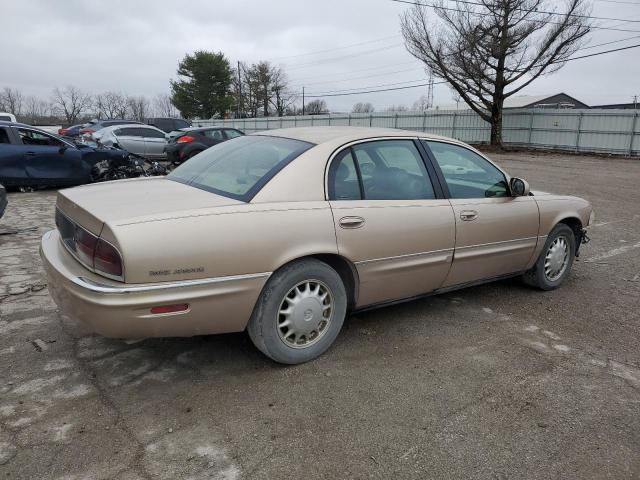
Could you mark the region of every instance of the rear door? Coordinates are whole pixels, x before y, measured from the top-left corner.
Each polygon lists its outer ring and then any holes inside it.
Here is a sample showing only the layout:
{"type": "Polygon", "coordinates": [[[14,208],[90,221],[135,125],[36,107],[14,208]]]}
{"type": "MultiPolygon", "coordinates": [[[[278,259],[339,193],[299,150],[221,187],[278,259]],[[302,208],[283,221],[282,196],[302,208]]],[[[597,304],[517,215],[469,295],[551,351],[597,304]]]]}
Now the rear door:
{"type": "Polygon", "coordinates": [[[116,137],[118,145],[125,150],[136,155],[145,156],[145,148],[146,148],[144,136],[144,130],[140,128],[131,126],[127,126],[114,130],[113,134],[116,137]]]}
{"type": "Polygon", "coordinates": [[[71,185],[82,183],[87,174],[87,168],[82,159],[81,153],[76,147],[44,132],[23,127],[16,129],[21,143],[20,149],[23,156],[24,168],[30,183],[41,185],[71,185]]]}
{"type": "Polygon", "coordinates": [[[446,142],[424,141],[423,143],[433,159],[437,172],[448,191],[456,222],[456,243],[453,264],[444,286],[457,285],[523,271],[532,256],[538,240],[539,218],[538,208],[533,196],[511,197],[506,175],[485,158],[468,148],[446,142]]]}
{"type": "Polygon", "coordinates": [[[416,142],[411,139],[381,139],[354,144],[342,150],[331,162],[328,177],[328,195],[333,214],[339,253],[354,262],[360,279],[358,306],[362,306],[420,295],[440,287],[448,274],[452,259],[455,240],[455,223],[450,202],[443,197],[432,166],[424,161],[416,142]]]}
{"type": "Polygon", "coordinates": [[[145,146],[145,156],[154,159],[166,158],[165,147],[167,143],[166,135],[164,132],[151,128],[141,128],[143,131],[145,146]]]}

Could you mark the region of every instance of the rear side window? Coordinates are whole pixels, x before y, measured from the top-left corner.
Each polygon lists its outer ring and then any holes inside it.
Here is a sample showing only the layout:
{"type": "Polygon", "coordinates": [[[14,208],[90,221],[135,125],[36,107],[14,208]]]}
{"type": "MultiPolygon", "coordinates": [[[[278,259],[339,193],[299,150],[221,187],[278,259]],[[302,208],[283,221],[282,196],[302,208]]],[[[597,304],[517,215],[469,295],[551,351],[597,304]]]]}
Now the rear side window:
{"type": "Polygon", "coordinates": [[[412,140],[382,140],[356,144],[350,150],[350,155],[338,160],[337,166],[332,165],[330,173],[330,199],[335,200],[355,199],[362,198],[366,200],[402,200],[435,199],[435,192],[421,155],[412,140]],[[352,163],[357,176],[359,193],[357,197],[352,185],[353,179],[349,167],[352,163]]]}
{"type": "Polygon", "coordinates": [[[166,177],[170,180],[176,181],[221,195],[247,202],[276,174],[291,161],[313,146],[313,144],[298,140],[270,136],[253,135],[241,137],[231,142],[223,142],[211,147],[184,163],[166,177]]]}
{"type": "Polygon", "coordinates": [[[143,130],[144,134],[143,136],[149,138],[166,138],[164,133],[155,130],[149,129],[141,129],[139,130],[143,130]]]}

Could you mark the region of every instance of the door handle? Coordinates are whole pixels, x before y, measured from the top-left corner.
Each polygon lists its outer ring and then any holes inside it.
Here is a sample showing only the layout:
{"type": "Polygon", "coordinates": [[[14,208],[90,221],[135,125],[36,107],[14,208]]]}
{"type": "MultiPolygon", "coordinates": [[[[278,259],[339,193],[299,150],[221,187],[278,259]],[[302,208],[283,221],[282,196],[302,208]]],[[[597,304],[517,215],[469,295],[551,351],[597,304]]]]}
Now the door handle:
{"type": "Polygon", "coordinates": [[[364,218],[355,216],[349,216],[347,217],[342,217],[339,221],[340,228],[351,229],[359,228],[363,226],[365,222],[364,218]]]}
{"type": "Polygon", "coordinates": [[[35,156],[35,152],[31,151],[27,151],[25,155],[30,156],[35,156]]]}
{"type": "Polygon", "coordinates": [[[478,218],[478,214],[476,211],[472,210],[464,210],[460,212],[460,216],[461,220],[466,221],[470,221],[474,220],[478,218]]]}

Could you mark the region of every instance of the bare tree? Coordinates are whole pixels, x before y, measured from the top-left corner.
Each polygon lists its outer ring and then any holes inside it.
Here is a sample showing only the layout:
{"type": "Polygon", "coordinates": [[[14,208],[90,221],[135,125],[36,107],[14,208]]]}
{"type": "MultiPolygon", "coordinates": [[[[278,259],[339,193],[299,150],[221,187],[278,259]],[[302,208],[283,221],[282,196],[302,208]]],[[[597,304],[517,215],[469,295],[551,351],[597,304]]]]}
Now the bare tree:
{"type": "Polygon", "coordinates": [[[128,110],[128,117],[141,122],[144,122],[147,117],[149,116],[150,104],[149,100],[143,96],[130,96],[126,99],[128,110]]]}
{"type": "Polygon", "coordinates": [[[357,102],[352,108],[352,113],[371,113],[375,110],[373,105],[369,102],[364,103],[362,102],[357,102]]]}
{"type": "Polygon", "coordinates": [[[462,99],[462,98],[458,92],[453,88],[451,88],[451,92],[452,98],[456,105],[456,110],[459,109],[459,105],[462,99]]]}
{"type": "Polygon", "coordinates": [[[126,96],[120,92],[108,91],[94,96],[94,106],[97,111],[98,117],[104,119],[113,119],[117,118],[120,119],[126,117],[128,105],[126,96]]]}
{"type": "Polygon", "coordinates": [[[180,118],[180,113],[176,107],[173,104],[171,100],[171,96],[165,93],[163,94],[158,94],[154,97],[153,104],[155,112],[159,117],[176,118],[180,118]]]}
{"type": "Polygon", "coordinates": [[[320,99],[316,99],[306,104],[305,109],[305,113],[308,115],[316,115],[329,113],[327,105],[325,100],[320,99]]]}
{"type": "Polygon", "coordinates": [[[505,99],[523,89],[540,76],[557,71],[578,48],[590,30],[586,0],[567,0],[561,12],[554,0],[458,0],[445,4],[442,0],[438,0],[432,11],[425,5],[416,5],[401,16],[401,27],[407,49],[414,56],[423,62],[434,75],[447,81],[470,107],[491,125],[491,145],[502,145],[502,112],[505,99]],[[431,11],[440,19],[436,24],[429,24],[431,11]]]}
{"type": "Polygon", "coordinates": [[[51,114],[51,106],[49,102],[35,96],[29,96],[25,98],[25,106],[23,115],[26,119],[27,123],[36,124],[42,121],[51,114]]]}
{"type": "Polygon", "coordinates": [[[431,106],[427,95],[422,95],[414,102],[412,106],[412,110],[417,111],[424,112],[428,110],[431,106]]]}
{"type": "Polygon", "coordinates": [[[287,75],[281,67],[273,67],[271,71],[271,95],[270,102],[274,109],[276,114],[281,117],[285,115],[286,111],[293,105],[297,98],[297,95],[293,92],[289,88],[287,75]]]}
{"type": "Polygon", "coordinates": [[[5,87],[0,94],[0,105],[2,106],[2,110],[5,110],[12,114],[16,116],[20,115],[22,111],[23,97],[22,93],[19,90],[8,87],[5,87]]]}
{"type": "Polygon", "coordinates": [[[67,124],[70,125],[76,123],[77,118],[92,105],[92,96],[82,91],[74,86],[68,86],[62,89],[55,87],[52,93],[52,102],[54,111],[58,114],[64,116],[67,124]]]}

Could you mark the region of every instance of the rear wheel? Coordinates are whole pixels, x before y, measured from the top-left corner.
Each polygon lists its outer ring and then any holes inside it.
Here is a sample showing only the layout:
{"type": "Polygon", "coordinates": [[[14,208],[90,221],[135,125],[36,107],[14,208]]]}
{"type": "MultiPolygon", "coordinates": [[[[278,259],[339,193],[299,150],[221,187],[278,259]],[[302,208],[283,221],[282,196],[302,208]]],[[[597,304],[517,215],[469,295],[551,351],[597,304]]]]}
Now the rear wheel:
{"type": "Polygon", "coordinates": [[[523,275],[523,279],[528,284],[544,290],[551,290],[559,287],[569,275],[575,255],[576,247],[576,239],[573,230],[565,224],[557,224],[548,236],[538,259],[533,267],[523,275]]]}
{"type": "Polygon", "coordinates": [[[338,273],[326,264],[314,259],[306,259],[287,265],[272,276],[261,293],[247,328],[250,337],[257,348],[276,362],[288,364],[298,364],[314,359],[326,351],[334,341],[341,329],[345,317],[347,305],[347,297],[344,285],[338,273]]]}

